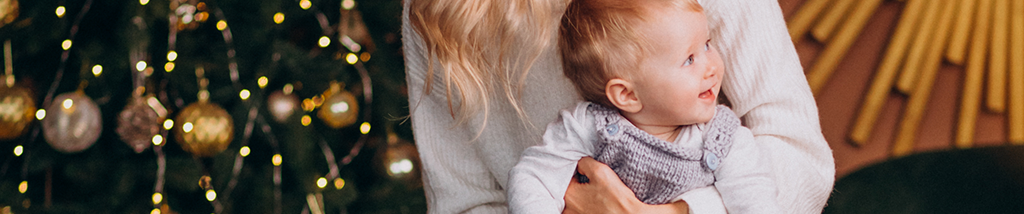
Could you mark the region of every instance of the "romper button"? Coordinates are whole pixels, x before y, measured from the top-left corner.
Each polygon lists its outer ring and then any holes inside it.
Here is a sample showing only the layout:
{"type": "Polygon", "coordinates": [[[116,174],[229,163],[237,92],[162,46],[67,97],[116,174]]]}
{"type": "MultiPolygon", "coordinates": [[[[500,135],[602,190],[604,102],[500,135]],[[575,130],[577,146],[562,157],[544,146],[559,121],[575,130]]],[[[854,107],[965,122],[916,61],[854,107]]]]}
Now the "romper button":
{"type": "Polygon", "coordinates": [[[609,135],[615,135],[619,129],[618,124],[613,124],[615,123],[611,124],[606,127],[606,131],[607,131],[609,135]]]}
{"type": "Polygon", "coordinates": [[[705,161],[707,166],[713,171],[717,169],[719,162],[718,156],[713,153],[709,152],[705,152],[705,161]]]}

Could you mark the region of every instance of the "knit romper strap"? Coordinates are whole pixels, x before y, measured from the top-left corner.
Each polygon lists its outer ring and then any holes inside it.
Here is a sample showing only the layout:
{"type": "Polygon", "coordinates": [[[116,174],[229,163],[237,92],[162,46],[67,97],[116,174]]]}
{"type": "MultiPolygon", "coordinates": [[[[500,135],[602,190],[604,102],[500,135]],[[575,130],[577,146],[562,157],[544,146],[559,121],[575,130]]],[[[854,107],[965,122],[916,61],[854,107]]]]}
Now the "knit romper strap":
{"type": "Polygon", "coordinates": [[[713,172],[717,169],[721,159],[726,156],[733,141],[733,134],[740,124],[738,117],[727,106],[717,105],[715,117],[707,124],[703,139],[703,149],[687,149],[673,143],[667,142],[637,128],[619,114],[617,110],[591,103],[587,113],[594,116],[600,139],[597,143],[597,153],[594,158],[598,161],[606,164],[616,173],[626,186],[635,192],[637,198],[648,204],[664,204],[687,191],[698,188],[713,185],[715,180],[713,172]]]}

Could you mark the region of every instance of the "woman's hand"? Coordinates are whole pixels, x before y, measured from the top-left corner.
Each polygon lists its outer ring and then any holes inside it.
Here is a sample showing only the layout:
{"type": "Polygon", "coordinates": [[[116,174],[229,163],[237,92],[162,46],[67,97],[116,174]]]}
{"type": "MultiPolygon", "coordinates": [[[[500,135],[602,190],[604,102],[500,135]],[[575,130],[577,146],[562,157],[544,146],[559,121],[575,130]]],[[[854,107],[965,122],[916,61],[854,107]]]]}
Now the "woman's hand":
{"type": "Polygon", "coordinates": [[[578,173],[589,178],[589,183],[581,183],[574,177],[570,183],[564,198],[566,205],[563,213],[681,213],[688,213],[688,205],[683,201],[662,205],[651,205],[645,204],[638,200],[633,191],[626,187],[614,172],[606,165],[597,161],[590,157],[585,157],[578,161],[577,169],[578,173]]]}

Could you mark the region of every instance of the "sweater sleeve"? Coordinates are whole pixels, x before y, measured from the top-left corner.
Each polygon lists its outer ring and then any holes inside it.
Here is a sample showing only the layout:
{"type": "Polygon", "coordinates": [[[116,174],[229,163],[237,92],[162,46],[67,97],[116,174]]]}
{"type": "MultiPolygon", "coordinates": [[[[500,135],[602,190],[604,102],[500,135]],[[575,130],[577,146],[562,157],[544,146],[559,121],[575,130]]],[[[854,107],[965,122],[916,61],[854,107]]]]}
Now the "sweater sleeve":
{"type": "Polygon", "coordinates": [[[806,81],[800,62],[788,33],[778,2],[774,0],[701,0],[710,23],[713,43],[722,53],[727,71],[723,83],[724,94],[732,101],[733,109],[741,118],[745,126],[753,132],[754,140],[771,162],[772,174],[776,181],[779,193],[777,198],[783,210],[793,213],[820,213],[832,189],[835,171],[831,150],[821,133],[815,101],[806,81]]]}
{"type": "Polygon", "coordinates": [[[564,197],[570,181],[575,171],[577,162],[580,158],[594,155],[594,142],[596,136],[592,121],[587,121],[586,104],[580,104],[574,109],[563,110],[557,120],[549,124],[543,136],[543,144],[529,147],[523,153],[521,158],[511,171],[508,185],[509,213],[561,213],[565,206],[564,197]]]}
{"type": "Polygon", "coordinates": [[[728,154],[722,161],[720,168],[714,172],[716,180],[715,186],[720,192],[724,204],[728,212],[737,214],[750,213],[768,214],[773,213],[782,213],[776,198],[777,190],[771,175],[771,169],[768,165],[764,155],[760,154],[759,148],[754,144],[752,135],[749,129],[742,127],[736,131],[734,141],[728,154]]]}

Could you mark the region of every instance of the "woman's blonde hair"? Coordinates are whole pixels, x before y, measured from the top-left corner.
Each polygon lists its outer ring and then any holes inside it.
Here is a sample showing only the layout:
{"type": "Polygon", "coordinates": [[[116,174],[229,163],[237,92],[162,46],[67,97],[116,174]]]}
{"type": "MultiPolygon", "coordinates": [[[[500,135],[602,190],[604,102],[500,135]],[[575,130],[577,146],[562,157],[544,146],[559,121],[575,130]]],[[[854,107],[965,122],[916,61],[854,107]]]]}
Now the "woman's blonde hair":
{"type": "Polygon", "coordinates": [[[496,90],[501,90],[525,124],[527,120],[518,98],[529,70],[544,50],[550,46],[554,30],[555,16],[560,8],[556,1],[546,0],[512,0],[508,1],[486,0],[413,0],[410,4],[409,18],[414,30],[422,36],[426,49],[429,63],[423,93],[430,93],[434,75],[434,58],[438,61],[450,111],[457,125],[465,123],[470,117],[482,112],[485,122],[489,111],[489,98],[494,95],[496,90]]]}

